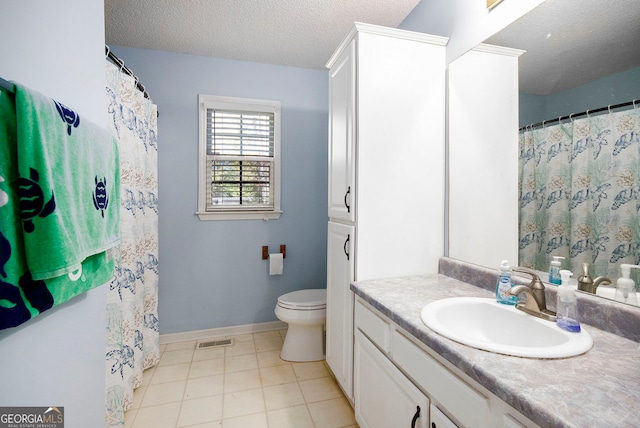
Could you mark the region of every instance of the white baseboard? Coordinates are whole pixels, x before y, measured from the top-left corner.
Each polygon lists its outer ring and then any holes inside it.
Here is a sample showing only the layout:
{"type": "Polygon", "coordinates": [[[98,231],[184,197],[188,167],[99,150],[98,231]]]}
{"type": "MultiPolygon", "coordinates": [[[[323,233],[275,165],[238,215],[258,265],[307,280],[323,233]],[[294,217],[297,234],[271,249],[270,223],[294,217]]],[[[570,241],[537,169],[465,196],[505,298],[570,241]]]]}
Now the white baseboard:
{"type": "Polygon", "coordinates": [[[287,329],[287,323],[280,321],[274,321],[272,322],[226,327],[192,331],[179,333],[163,334],[159,336],[159,343],[164,344],[188,341],[193,341],[237,335],[276,330],[287,329]]]}

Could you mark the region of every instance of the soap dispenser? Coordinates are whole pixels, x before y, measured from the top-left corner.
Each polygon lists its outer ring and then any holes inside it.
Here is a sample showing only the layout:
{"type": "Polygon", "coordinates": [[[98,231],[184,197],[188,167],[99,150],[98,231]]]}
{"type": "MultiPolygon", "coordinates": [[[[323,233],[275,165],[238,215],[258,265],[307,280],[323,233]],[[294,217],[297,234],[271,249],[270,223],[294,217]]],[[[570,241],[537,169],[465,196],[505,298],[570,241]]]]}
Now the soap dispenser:
{"type": "Polygon", "coordinates": [[[618,279],[616,287],[615,298],[616,301],[632,304],[637,306],[638,304],[636,293],[635,283],[630,277],[630,272],[631,268],[640,269],[640,266],[636,265],[625,264],[621,264],[622,277],[618,279]]]}
{"type": "Polygon", "coordinates": [[[511,305],[516,305],[518,301],[518,296],[512,296],[508,293],[510,289],[513,285],[512,280],[512,272],[507,260],[503,260],[501,263],[500,270],[496,285],[496,298],[497,302],[504,304],[511,305]]]}
{"type": "Polygon", "coordinates": [[[561,284],[558,288],[557,293],[557,305],[556,322],[559,327],[570,332],[581,332],[580,324],[578,319],[577,300],[574,289],[569,284],[570,277],[573,275],[571,271],[565,270],[560,270],[561,280],[561,284]]]}
{"type": "Polygon", "coordinates": [[[561,256],[552,256],[554,260],[550,263],[549,276],[549,283],[556,285],[561,285],[560,269],[561,265],[560,259],[566,259],[561,256]]]}

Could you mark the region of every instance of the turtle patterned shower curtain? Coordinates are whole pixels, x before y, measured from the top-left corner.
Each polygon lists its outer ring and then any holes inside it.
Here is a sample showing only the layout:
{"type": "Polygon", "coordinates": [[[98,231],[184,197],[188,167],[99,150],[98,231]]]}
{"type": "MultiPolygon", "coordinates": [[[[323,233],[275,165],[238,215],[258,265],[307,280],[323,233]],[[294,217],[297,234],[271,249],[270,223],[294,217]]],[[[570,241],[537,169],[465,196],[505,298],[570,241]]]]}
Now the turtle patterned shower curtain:
{"type": "Polygon", "coordinates": [[[124,413],[133,403],[133,390],[142,384],[142,372],[158,363],[159,359],[159,328],[157,308],[158,264],[157,138],[157,107],[137,89],[133,78],[121,72],[118,66],[106,61],[106,86],[108,109],[108,125],[118,141],[121,171],[121,242],[114,276],[108,286],[107,296],[106,403],[105,427],[118,427],[124,425],[124,413]]]}
{"type": "Polygon", "coordinates": [[[615,280],[621,276],[619,267],[621,263],[640,264],[640,130],[640,108],[566,121],[557,125],[520,132],[519,183],[519,210],[520,214],[519,253],[520,265],[547,272],[553,256],[564,256],[562,268],[572,270],[576,279],[582,272],[582,263],[589,263],[591,277],[603,275],[615,280]]]}

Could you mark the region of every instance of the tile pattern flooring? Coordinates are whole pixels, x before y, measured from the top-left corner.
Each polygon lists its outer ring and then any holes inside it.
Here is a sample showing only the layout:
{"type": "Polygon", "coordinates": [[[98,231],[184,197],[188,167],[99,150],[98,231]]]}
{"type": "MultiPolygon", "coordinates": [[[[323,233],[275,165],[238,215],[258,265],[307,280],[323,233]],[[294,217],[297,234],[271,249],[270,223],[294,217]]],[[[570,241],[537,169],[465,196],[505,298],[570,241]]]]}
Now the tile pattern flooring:
{"type": "Polygon", "coordinates": [[[204,428],[357,428],[352,409],[324,362],[292,363],[281,360],[279,356],[286,330],[256,333],[234,336],[234,345],[197,349],[195,341],[161,345],[161,358],[158,365],[144,372],[143,385],[135,391],[133,408],[125,413],[125,428],[170,428],[181,427],[204,428]]]}

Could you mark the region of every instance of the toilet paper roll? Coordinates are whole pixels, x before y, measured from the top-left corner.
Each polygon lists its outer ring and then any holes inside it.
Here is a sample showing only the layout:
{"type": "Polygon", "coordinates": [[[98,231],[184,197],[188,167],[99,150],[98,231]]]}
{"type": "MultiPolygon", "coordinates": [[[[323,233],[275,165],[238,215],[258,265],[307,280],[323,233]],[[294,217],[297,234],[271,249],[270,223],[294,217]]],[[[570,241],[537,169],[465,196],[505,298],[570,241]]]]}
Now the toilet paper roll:
{"type": "Polygon", "coordinates": [[[281,275],[283,272],[283,253],[275,253],[273,254],[269,254],[269,275],[281,275]]]}

